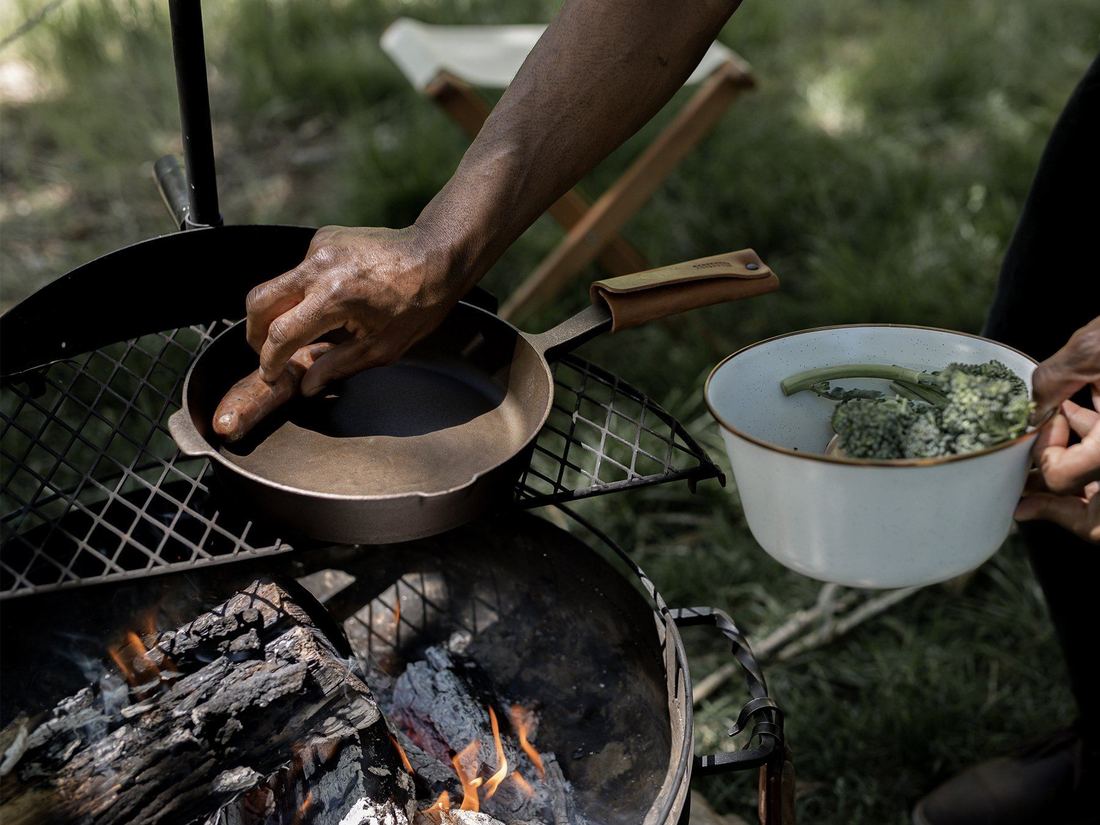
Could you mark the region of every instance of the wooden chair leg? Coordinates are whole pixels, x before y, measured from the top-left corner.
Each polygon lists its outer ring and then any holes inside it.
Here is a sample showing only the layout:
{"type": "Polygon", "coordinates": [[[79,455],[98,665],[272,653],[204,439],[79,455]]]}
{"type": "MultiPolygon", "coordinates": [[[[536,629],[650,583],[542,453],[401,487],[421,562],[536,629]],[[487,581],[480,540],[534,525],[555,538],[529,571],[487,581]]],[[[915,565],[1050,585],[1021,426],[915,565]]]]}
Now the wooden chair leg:
{"type": "MultiPolygon", "coordinates": [[[[427,93],[471,138],[475,138],[492,110],[485,99],[464,81],[445,72],[441,72],[426,88],[427,93]]],[[[616,232],[606,235],[595,251],[594,256],[608,273],[613,275],[626,274],[644,270],[650,266],[644,256],[616,232]]],[[[549,214],[567,231],[581,221],[591,206],[588,200],[574,188],[564,195],[548,209],[549,214]]]]}
{"type": "Polygon", "coordinates": [[[735,63],[728,63],[715,70],[666,128],[569,231],[566,237],[505,302],[501,309],[501,316],[513,320],[529,314],[553,298],[573,276],[596,258],[596,251],[606,239],[612,238],[649,198],[671,171],[716,124],[721,116],[743,90],[752,86],[751,76],[735,63]]]}

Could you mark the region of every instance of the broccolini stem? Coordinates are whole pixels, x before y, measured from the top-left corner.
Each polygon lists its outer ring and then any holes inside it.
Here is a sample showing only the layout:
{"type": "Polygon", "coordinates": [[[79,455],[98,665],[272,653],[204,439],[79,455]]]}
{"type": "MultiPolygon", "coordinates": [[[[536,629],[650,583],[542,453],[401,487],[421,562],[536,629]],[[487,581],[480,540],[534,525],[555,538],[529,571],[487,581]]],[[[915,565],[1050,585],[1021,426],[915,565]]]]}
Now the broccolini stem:
{"type": "Polygon", "coordinates": [[[909,388],[913,385],[907,385],[901,382],[893,381],[889,386],[894,393],[899,396],[915,402],[925,402],[924,398],[916,392],[909,388]]]}
{"type": "Polygon", "coordinates": [[[838,379],[861,378],[873,378],[891,381],[902,381],[912,384],[920,384],[923,378],[926,382],[929,377],[927,373],[894,365],[874,364],[854,364],[810,369],[788,377],[779,384],[784,394],[788,396],[804,390],[811,389],[814,385],[838,379]]]}
{"type": "Polygon", "coordinates": [[[947,405],[947,396],[937,389],[929,386],[917,384],[901,380],[891,382],[891,387],[897,395],[901,395],[915,401],[923,402],[941,408],[947,405]]]}

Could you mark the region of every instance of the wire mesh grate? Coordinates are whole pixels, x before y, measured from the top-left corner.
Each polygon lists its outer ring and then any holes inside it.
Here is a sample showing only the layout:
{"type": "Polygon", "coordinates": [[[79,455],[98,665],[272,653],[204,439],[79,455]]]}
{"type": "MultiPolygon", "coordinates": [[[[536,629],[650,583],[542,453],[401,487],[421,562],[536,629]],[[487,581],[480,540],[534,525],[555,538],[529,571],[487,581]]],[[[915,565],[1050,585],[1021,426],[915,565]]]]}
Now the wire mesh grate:
{"type": "MultiPolygon", "coordinates": [[[[228,510],[211,490],[211,470],[206,460],[182,457],[167,430],[167,419],[177,408],[183,379],[195,354],[229,324],[221,321],[128,340],[48,366],[0,386],[0,598],[222,563],[290,551],[292,546],[241,514],[228,510]]],[[[678,422],[635,389],[581,359],[570,356],[555,368],[555,407],[516,490],[517,504],[530,507],[667,481],[716,477],[720,472],[678,422]]]]}
{"type": "Polygon", "coordinates": [[[645,395],[607,371],[572,355],[554,366],[555,396],[552,412],[539,437],[530,465],[521,477],[516,495],[521,506],[539,506],[549,503],[558,503],[630,488],[683,479],[693,483],[701,478],[720,477],[720,472],[682,425],[645,395]]]}

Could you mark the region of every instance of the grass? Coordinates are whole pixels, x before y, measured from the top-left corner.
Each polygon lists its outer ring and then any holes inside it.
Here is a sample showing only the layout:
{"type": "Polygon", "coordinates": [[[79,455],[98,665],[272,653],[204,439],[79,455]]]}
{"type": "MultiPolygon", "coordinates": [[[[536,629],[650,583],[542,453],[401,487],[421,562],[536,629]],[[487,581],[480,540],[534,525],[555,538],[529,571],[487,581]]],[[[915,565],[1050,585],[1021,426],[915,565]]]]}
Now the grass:
{"type": "MultiPolygon", "coordinates": [[[[783,291],[742,305],[713,308],[588,345],[587,355],[646,390],[682,418],[717,457],[722,452],[699,400],[701,380],[713,362],[744,343],[799,327],[858,321],[903,322],[979,331],[994,287],[998,265],[1049,131],[1072,87],[1100,46],[1100,10],[1092,0],[1008,4],[994,0],[791,0],[783,4],[748,0],[721,36],[754,64],[761,86],[742,100],[624,231],[655,262],[670,262],[752,245],[784,279],[783,291]]],[[[959,594],[933,587],[837,644],[767,669],[772,688],[786,710],[802,787],[798,806],[804,822],[900,824],[919,793],[959,768],[1073,716],[1045,608],[1020,546],[1012,540],[959,594]]],[[[405,225],[445,180],[466,146],[457,129],[407,84],[377,46],[379,31],[398,14],[444,23],[548,20],[555,2],[473,0],[452,6],[426,1],[242,0],[205,6],[223,214],[231,221],[405,225]]],[[[26,79],[21,88],[5,90],[0,126],[0,303],[6,306],[87,258],[170,228],[150,180],[152,159],[179,148],[165,6],[150,0],[71,0],[0,55],[0,66],[26,79]]],[[[587,502],[582,507],[634,550],[671,604],[708,603],[728,609],[754,637],[815,598],[818,586],[779,567],[755,547],[732,495],[710,483],[695,494],[667,487],[587,502]]],[[[484,283],[501,294],[512,288],[557,241],[561,232],[543,218],[510,250],[484,283]]],[[[717,749],[741,699],[733,683],[698,711],[697,748],[717,749]]],[[[667,121],[675,103],[591,174],[585,188],[601,192],[667,121]]],[[[751,784],[744,778],[699,780],[699,786],[718,808],[751,816],[751,784]]],[[[583,304],[591,271],[530,325],[547,327],[583,304]]],[[[690,634],[696,679],[725,659],[712,638],[690,634]]],[[[0,10],[0,35],[39,5],[22,0],[0,10]]]]}

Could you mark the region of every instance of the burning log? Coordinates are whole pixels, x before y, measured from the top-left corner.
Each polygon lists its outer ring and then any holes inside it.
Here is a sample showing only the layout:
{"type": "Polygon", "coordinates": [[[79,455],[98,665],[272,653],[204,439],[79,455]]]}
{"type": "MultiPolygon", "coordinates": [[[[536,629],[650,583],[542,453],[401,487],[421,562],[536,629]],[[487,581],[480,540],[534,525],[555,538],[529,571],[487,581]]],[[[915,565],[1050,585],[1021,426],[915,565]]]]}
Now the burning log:
{"type": "Polygon", "coordinates": [[[257,581],[182,627],[149,640],[132,635],[112,653],[123,675],[108,674],[95,686],[81,690],[36,719],[19,719],[0,732],[0,813],[6,825],[80,822],[106,825],[204,822],[231,825],[392,822],[401,825],[417,817],[412,785],[369,688],[289,592],[275,583],[257,581]]]}
{"type": "Polygon", "coordinates": [[[583,822],[574,809],[571,785],[565,780],[554,754],[540,754],[528,741],[529,728],[533,728],[533,720],[518,707],[501,719],[493,707],[502,700],[494,694],[490,680],[473,662],[440,646],[427,649],[423,660],[410,664],[396,681],[386,709],[392,723],[408,735],[405,750],[416,774],[433,785],[432,791],[449,795],[455,809],[461,805],[465,812],[485,810],[507,823],[540,822],[555,825],[576,825],[583,822]]]}

